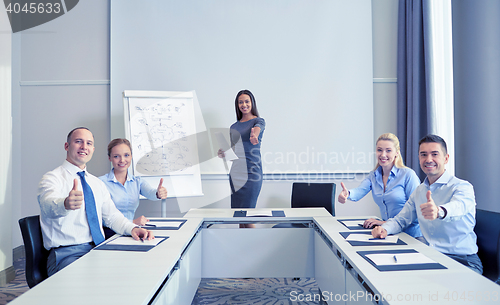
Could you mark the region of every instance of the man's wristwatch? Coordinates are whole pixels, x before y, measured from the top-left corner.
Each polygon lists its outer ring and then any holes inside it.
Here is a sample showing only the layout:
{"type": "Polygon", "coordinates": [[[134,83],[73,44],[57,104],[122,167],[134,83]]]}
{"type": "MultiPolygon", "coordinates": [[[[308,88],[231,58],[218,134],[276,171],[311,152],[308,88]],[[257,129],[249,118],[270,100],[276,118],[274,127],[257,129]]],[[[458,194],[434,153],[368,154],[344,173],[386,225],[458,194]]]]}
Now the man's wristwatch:
{"type": "Polygon", "coordinates": [[[439,219],[443,219],[445,218],[447,213],[446,209],[443,208],[439,206],[438,209],[438,217],[439,219]]]}

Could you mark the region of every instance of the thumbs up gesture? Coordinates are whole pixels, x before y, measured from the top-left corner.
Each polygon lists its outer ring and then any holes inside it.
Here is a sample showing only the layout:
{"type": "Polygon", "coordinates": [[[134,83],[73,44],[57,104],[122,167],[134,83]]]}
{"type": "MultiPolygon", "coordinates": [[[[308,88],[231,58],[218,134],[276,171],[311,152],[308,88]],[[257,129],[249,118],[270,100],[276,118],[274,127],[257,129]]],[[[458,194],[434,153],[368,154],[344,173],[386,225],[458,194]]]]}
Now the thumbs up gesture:
{"type": "Polygon", "coordinates": [[[344,203],[345,203],[349,195],[349,191],[348,190],[343,183],[342,181],[341,183],[342,191],[340,193],[338,197],[338,201],[343,204],[344,203]]]}
{"type": "MultiPolygon", "coordinates": [[[[258,138],[258,133],[260,132],[257,132],[256,127],[254,127],[251,129],[250,136],[250,142],[254,145],[255,145],[259,143],[258,138]]],[[[260,128],[259,129],[260,131],[260,128]]]]}
{"type": "Polygon", "coordinates": [[[427,202],[420,205],[422,215],[423,215],[425,219],[432,220],[438,218],[438,211],[439,209],[434,202],[432,198],[432,194],[430,190],[426,193],[427,202]]]}
{"type": "Polygon", "coordinates": [[[78,180],[74,179],[73,187],[68,196],[64,201],[64,205],[67,210],[73,210],[80,209],[84,199],[83,196],[83,192],[78,190],[78,180]]]}
{"type": "Polygon", "coordinates": [[[167,192],[166,188],[162,186],[163,182],[163,178],[161,178],[159,184],[157,188],[157,191],[156,195],[158,199],[166,199],[167,197],[167,192]]]}

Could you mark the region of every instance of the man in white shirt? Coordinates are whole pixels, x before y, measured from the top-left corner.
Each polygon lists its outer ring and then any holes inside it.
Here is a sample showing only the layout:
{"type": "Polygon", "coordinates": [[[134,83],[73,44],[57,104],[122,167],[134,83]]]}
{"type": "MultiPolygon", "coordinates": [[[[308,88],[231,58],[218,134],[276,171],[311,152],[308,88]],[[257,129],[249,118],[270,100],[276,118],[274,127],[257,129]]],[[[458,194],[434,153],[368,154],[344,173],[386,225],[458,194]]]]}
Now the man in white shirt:
{"type": "Polygon", "coordinates": [[[50,251],[47,264],[48,274],[50,276],[68,265],[87,253],[97,244],[103,241],[102,223],[119,233],[131,235],[135,240],[154,239],[153,234],[149,231],[139,227],[131,222],[116,208],[104,183],[98,178],[88,173],[86,169],[86,164],[92,157],[94,150],[94,138],[91,132],[85,127],[79,127],[72,130],[68,135],[65,147],[67,158],[61,166],[45,174],[39,184],[38,196],[41,212],[40,220],[42,231],[44,247],[50,251]],[[86,208],[92,196],[92,206],[95,206],[94,217],[88,215],[94,208],[86,208]],[[84,193],[88,195],[86,199],[84,193]]]}

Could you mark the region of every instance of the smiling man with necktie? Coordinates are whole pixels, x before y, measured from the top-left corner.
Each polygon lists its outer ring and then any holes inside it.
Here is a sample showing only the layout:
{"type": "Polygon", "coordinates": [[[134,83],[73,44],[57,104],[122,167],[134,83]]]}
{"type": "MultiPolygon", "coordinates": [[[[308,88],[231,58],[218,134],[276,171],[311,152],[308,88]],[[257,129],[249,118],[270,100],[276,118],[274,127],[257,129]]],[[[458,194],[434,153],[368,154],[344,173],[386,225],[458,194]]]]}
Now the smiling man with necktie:
{"type": "Polygon", "coordinates": [[[86,169],[86,164],[92,157],[94,150],[94,138],[91,132],[85,127],[80,127],[72,130],[68,135],[65,147],[67,158],[61,166],[45,174],[39,184],[38,196],[41,212],[41,224],[44,246],[49,252],[47,266],[49,277],[90,251],[94,246],[99,244],[104,240],[102,228],[103,223],[118,233],[131,235],[135,240],[155,238],[150,231],[138,227],[127,219],[115,206],[105,185],[100,179],[88,173],[86,169]]]}

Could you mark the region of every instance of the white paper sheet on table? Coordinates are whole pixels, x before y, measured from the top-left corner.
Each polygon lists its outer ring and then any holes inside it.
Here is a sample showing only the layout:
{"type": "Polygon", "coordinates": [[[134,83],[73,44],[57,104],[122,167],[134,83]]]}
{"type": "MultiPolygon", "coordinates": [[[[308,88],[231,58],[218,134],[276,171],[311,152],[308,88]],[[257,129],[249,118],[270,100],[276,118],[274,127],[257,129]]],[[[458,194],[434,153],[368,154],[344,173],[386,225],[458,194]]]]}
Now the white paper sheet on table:
{"type": "Polygon", "coordinates": [[[343,224],[348,227],[352,227],[361,225],[361,227],[364,223],[364,221],[362,220],[354,220],[348,221],[350,220],[346,220],[341,222],[343,223],[343,224]]]}
{"type": "Polygon", "coordinates": [[[246,213],[246,215],[247,217],[252,216],[273,216],[272,211],[262,211],[248,210],[246,213]]]}
{"type": "Polygon", "coordinates": [[[351,241],[361,241],[366,242],[381,243],[379,242],[386,243],[397,243],[398,239],[398,236],[394,235],[387,236],[385,239],[376,238],[378,239],[373,239],[373,236],[370,234],[350,234],[346,239],[346,240],[351,241]]]}
{"type": "Polygon", "coordinates": [[[377,265],[396,265],[421,264],[436,263],[435,261],[420,253],[399,253],[395,254],[383,253],[378,254],[369,254],[365,256],[373,261],[377,265]],[[396,257],[396,259],[393,258],[396,257]]]}
{"type": "Polygon", "coordinates": [[[159,243],[165,239],[163,238],[157,238],[150,240],[146,240],[142,241],[140,240],[136,240],[131,237],[127,236],[121,236],[105,244],[110,245],[133,245],[135,246],[140,245],[155,246],[159,243]]]}
{"type": "Polygon", "coordinates": [[[151,233],[155,236],[155,239],[161,237],[168,237],[166,238],[170,237],[172,231],[170,230],[155,230],[151,233]]]}
{"type": "Polygon", "coordinates": [[[144,226],[143,227],[147,229],[154,230],[156,226],[157,228],[166,227],[179,228],[183,222],[184,221],[150,221],[144,226]]]}

